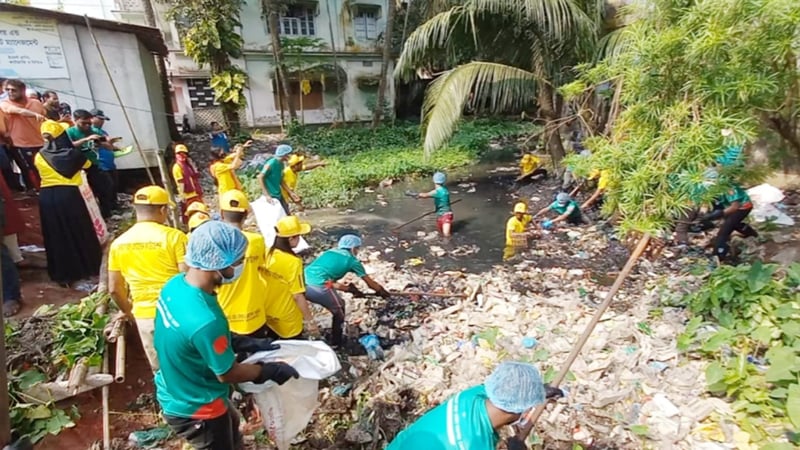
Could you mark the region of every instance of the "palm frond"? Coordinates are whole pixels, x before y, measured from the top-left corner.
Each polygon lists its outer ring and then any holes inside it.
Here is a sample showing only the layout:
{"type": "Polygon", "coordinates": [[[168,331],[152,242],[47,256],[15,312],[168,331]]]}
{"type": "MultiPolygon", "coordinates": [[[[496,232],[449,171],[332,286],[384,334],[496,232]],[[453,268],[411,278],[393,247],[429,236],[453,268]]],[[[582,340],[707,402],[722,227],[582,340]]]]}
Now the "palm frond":
{"type": "Polygon", "coordinates": [[[468,0],[467,5],[477,11],[483,13],[509,15],[517,19],[520,24],[535,24],[553,39],[564,40],[568,37],[579,35],[593,35],[597,22],[583,9],[580,0],[468,0]]]}
{"type": "Polygon", "coordinates": [[[464,7],[454,7],[449,10],[436,15],[424,23],[411,33],[404,44],[403,49],[395,67],[394,76],[407,81],[414,78],[416,70],[432,62],[432,54],[437,50],[445,50],[454,28],[464,20],[464,7]]]}
{"type": "Polygon", "coordinates": [[[606,34],[598,41],[595,58],[596,61],[607,60],[611,62],[614,62],[618,56],[627,50],[631,42],[632,37],[627,27],[621,27],[606,34]]]}
{"type": "Polygon", "coordinates": [[[539,80],[532,72],[501,64],[486,62],[471,62],[448,71],[431,83],[426,94],[423,106],[423,120],[425,137],[424,148],[426,157],[447,142],[456,129],[470,95],[473,94],[473,101],[479,104],[487,103],[490,110],[497,111],[520,108],[530,104],[535,100],[536,85],[539,80]]]}

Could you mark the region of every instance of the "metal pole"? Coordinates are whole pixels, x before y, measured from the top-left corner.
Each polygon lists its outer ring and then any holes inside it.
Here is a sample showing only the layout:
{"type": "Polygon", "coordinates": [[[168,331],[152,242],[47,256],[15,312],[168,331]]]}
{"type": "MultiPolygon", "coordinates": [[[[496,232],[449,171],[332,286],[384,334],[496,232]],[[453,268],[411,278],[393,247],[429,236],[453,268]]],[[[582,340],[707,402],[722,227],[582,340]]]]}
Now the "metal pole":
{"type": "MultiPolygon", "coordinates": [[[[151,184],[156,185],[155,179],[149,167],[143,150],[134,131],[132,123],[124,105],[101,48],[92,29],[89,17],[84,15],[86,25],[97,50],[105,71],[108,77],[117,101],[121,108],[130,132],[134,141],[134,144],[138,151],[143,162],[151,184]]],[[[168,193],[170,198],[175,199],[175,196],[170,181],[161,150],[157,149],[156,151],[158,167],[164,186],[168,193]]],[[[178,215],[177,211],[173,210],[172,220],[175,227],[179,227],[180,221],[177,217],[178,215]]]]}

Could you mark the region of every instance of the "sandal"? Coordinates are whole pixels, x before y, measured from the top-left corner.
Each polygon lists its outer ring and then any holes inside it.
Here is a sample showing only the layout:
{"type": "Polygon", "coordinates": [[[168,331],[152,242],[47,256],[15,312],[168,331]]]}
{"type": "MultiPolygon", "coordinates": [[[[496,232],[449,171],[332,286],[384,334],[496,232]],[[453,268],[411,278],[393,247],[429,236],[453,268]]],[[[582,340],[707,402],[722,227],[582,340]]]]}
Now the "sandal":
{"type": "Polygon", "coordinates": [[[11,317],[15,315],[20,311],[21,305],[19,301],[15,300],[10,300],[3,303],[3,313],[4,317],[11,317]]]}

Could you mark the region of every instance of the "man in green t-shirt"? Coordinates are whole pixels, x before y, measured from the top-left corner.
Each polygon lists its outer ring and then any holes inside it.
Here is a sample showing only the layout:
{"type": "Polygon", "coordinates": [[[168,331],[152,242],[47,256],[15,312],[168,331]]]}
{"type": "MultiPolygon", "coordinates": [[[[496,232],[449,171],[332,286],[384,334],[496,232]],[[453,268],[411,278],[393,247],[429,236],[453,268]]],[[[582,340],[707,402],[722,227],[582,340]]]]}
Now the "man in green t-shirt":
{"type": "Polygon", "coordinates": [[[558,215],[555,219],[542,221],[542,228],[547,229],[551,228],[556,224],[563,221],[573,225],[578,225],[583,223],[583,217],[579,206],[576,201],[571,198],[569,194],[562,192],[556,196],[556,200],[536,213],[532,218],[533,220],[549,211],[555,211],[558,215]]]}
{"type": "Polygon", "coordinates": [[[563,391],[544,385],[538,370],[532,364],[517,362],[502,362],[482,384],[462,391],[428,412],[394,438],[385,450],[454,450],[458,449],[481,450],[495,450],[500,440],[498,430],[520,419],[525,412],[544,402],[546,398],[563,397],[563,391]]]}
{"type": "Polygon", "coordinates": [[[306,267],[304,273],[306,284],[306,296],[307,300],[322,306],[329,310],[332,315],[331,345],[335,347],[342,345],[343,333],[343,326],[345,319],[345,301],[338,295],[337,290],[348,292],[357,297],[363,297],[363,293],[353,284],[339,282],[345,275],[352,272],[361,279],[382,298],[388,299],[392,296],[384,287],[372,279],[366,272],[362,264],[356,257],[357,252],[362,244],[361,238],[352,234],[346,234],[339,239],[338,248],[325,251],[306,267]]]}
{"type": "Polygon", "coordinates": [[[437,172],[433,175],[434,189],[426,193],[416,193],[408,191],[404,194],[416,198],[434,198],[435,212],[437,216],[437,229],[443,236],[448,237],[451,235],[452,224],[454,220],[454,216],[451,208],[450,197],[450,193],[444,185],[446,181],[446,175],[441,172],[437,172]]]}
{"type": "Polygon", "coordinates": [[[283,180],[284,164],[288,159],[293,150],[291,146],[284,144],[280,144],[276,149],[275,156],[266,161],[257,177],[263,193],[266,198],[272,202],[278,201],[288,216],[290,213],[288,203],[283,198],[282,189],[287,193],[293,202],[298,203],[302,200],[287,185],[283,180]]]}
{"type": "Polygon", "coordinates": [[[254,382],[263,383],[269,380],[282,384],[290,379],[299,377],[298,371],[285,363],[279,362],[252,364],[241,364],[236,361],[235,351],[247,351],[272,350],[278,348],[267,339],[247,339],[246,348],[239,347],[232,338],[228,323],[217,300],[216,290],[223,284],[234,282],[241,273],[248,240],[241,231],[220,221],[210,221],[194,231],[190,237],[185,260],[189,270],[170,279],[164,287],[158,300],[155,321],[154,343],[160,368],[155,377],[156,395],[166,422],[175,433],[188,441],[194,448],[212,450],[244,450],[238,415],[229,403],[230,383],[254,382]]]}
{"type": "Polygon", "coordinates": [[[717,203],[719,207],[714,209],[699,219],[700,222],[705,222],[723,218],[723,221],[713,242],[715,254],[721,261],[725,261],[729,259],[730,248],[729,241],[733,232],[737,231],[745,237],[757,237],[759,233],[744,221],[753,209],[753,205],[749,196],[745,190],[738,184],[734,184],[724,195],[717,199],[717,203]]]}
{"type": "Polygon", "coordinates": [[[108,172],[100,170],[100,163],[98,157],[98,149],[104,145],[109,145],[102,131],[92,125],[93,115],[88,111],[79,108],[73,112],[74,125],[67,129],[66,132],[72,142],[74,147],[78,148],[92,164],[86,171],[88,182],[98,201],[102,216],[106,219],[111,216],[113,207],[116,203],[116,197],[111,176],[108,172]]]}

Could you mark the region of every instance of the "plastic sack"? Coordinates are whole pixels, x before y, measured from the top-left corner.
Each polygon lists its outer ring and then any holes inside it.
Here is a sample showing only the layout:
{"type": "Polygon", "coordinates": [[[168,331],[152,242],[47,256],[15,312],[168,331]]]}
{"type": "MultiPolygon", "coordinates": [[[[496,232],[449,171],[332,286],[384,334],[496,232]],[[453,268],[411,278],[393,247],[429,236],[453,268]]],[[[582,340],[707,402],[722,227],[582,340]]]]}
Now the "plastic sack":
{"type": "Polygon", "coordinates": [[[763,222],[770,220],[779,225],[790,226],[794,225],[794,220],[789,216],[773,205],[783,200],[784,196],[781,190],[765,183],[747,190],[753,204],[752,218],[758,222],[763,222]]]}
{"type": "MultiPolygon", "coordinates": [[[[257,199],[250,203],[258,227],[265,239],[265,243],[269,248],[273,245],[275,238],[275,226],[278,221],[287,215],[278,201],[271,202],[263,195],[257,199]]],[[[293,250],[298,253],[311,247],[302,236],[299,243],[293,250]]]]}
{"type": "Polygon", "coordinates": [[[99,244],[104,245],[110,236],[108,232],[106,224],[103,218],[93,192],[89,185],[87,177],[84,171],[80,172],[82,180],[79,190],[88,210],[99,244]]]}
{"type": "Polygon", "coordinates": [[[300,378],[291,379],[281,386],[269,381],[263,384],[245,383],[239,384],[240,389],[248,393],[252,393],[263,418],[266,431],[279,450],[288,450],[292,439],[307,426],[318,404],[318,386],[319,380],[332,376],[342,368],[336,354],[328,345],[320,341],[280,340],[273,342],[281,346],[278,350],[255,353],[243,362],[248,363],[281,361],[291,365],[298,371],[300,378]]]}

